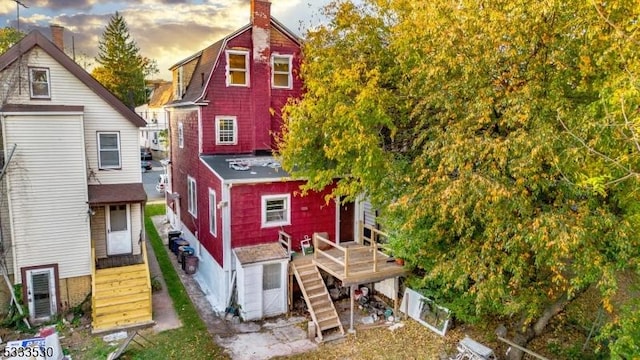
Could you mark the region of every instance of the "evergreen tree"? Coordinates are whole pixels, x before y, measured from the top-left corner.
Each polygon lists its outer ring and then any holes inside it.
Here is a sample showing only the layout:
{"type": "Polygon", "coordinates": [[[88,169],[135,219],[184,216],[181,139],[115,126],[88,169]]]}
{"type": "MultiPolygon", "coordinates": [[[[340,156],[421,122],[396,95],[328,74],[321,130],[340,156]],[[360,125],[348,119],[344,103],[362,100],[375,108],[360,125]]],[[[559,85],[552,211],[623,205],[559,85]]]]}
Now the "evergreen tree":
{"type": "Polygon", "coordinates": [[[103,85],[128,106],[133,107],[146,103],[147,99],[145,88],[145,73],[149,73],[145,67],[151,62],[140,55],[139,50],[135,42],[131,37],[125,20],[117,11],[107,26],[99,43],[99,52],[96,60],[99,66],[94,69],[92,75],[103,85]]]}

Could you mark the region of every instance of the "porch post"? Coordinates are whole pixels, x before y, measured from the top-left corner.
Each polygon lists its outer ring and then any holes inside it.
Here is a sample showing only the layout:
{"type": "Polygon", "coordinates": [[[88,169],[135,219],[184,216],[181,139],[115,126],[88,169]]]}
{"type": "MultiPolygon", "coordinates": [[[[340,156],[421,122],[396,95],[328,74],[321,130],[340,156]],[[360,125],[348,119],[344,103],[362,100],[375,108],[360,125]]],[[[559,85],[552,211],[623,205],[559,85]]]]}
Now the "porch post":
{"type": "Polygon", "coordinates": [[[348,332],[353,334],[355,333],[354,324],[354,318],[355,298],[354,300],[356,287],[355,285],[351,285],[350,290],[350,311],[351,309],[350,318],[350,327],[348,331],[348,332]]]}

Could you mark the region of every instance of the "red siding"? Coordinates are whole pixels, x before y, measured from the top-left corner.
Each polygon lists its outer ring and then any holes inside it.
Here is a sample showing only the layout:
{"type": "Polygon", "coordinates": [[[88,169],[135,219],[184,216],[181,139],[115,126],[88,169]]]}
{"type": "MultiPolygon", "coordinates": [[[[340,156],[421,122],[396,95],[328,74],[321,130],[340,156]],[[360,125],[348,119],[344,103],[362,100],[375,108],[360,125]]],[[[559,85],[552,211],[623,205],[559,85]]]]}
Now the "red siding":
{"type": "Polygon", "coordinates": [[[172,180],[172,191],[180,195],[179,201],[180,205],[181,219],[182,223],[194,234],[198,229],[195,218],[188,211],[188,202],[187,179],[188,176],[195,178],[198,186],[198,169],[199,165],[198,152],[198,112],[194,109],[188,110],[172,111],[170,115],[171,145],[172,180]],[[179,123],[183,124],[184,147],[180,148],[178,142],[178,133],[179,123]]]}
{"type": "Polygon", "coordinates": [[[222,210],[216,208],[216,221],[217,227],[216,236],[212,235],[210,231],[210,222],[209,189],[214,190],[216,197],[216,204],[222,200],[222,187],[221,180],[212,173],[202,162],[200,165],[201,170],[199,173],[198,184],[199,222],[201,231],[199,234],[199,240],[202,244],[214,258],[221,267],[223,265],[222,216],[222,210]]]}
{"type": "Polygon", "coordinates": [[[302,82],[298,75],[299,71],[301,55],[299,46],[294,42],[272,27],[271,44],[271,53],[290,54],[294,56],[292,73],[294,78],[293,89],[270,89],[271,72],[270,67],[267,74],[255,74],[256,65],[252,62],[252,48],[251,31],[249,30],[232,39],[227,45],[227,49],[244,50],[249,51],[250,71],[251,82],[260,77],[269,81],[268,91],[256,93],[249,87],[226,87],[226,58],[224,50],[221,51],[218,62],[208,86],[206,98],[209,102],[208,106],[203,107],[202,113],[203,123],[203,153],[210,154],[250,153],[256,150],[273,147],[273,141],[269,144],[256,143],[255,131],[280,133],[282,121],[280,111],[289,98],[299,98],[302,93],[302,82]],[[236,116],[238,127],[238,145],[215,145],[215,117],[221,115],[236,116]],[[263,103],[267,102],[274,113],[269,115],[271,123],[262,125],[257,130],[255,122],[260,116],[254,113],[254,103],[263,103]],[[265,125],[270,129],[263,129],[265,125]]]}
{"type": "Polygon", "coordinates": [[[306,235],[311,237],[314,232],[328,232],[330,239],[335,240],[336,207],[334,201],[326,202],[325,197],[332,189],[328,188],[319,193],[310,193],[302,198],[299,194],[299,187],[302,182],[296,181],[247,185],[234,185],[231,190],[231,221],[232,248],[244,246],[277,241],[278,237],[278,231],[282,227],[261,228],[261,205],[263,195],[291,194],[291,225],[283,226],[282,230],[291,235],[294,243],[294,249],[300,249],[300,240],[306,235]]]}

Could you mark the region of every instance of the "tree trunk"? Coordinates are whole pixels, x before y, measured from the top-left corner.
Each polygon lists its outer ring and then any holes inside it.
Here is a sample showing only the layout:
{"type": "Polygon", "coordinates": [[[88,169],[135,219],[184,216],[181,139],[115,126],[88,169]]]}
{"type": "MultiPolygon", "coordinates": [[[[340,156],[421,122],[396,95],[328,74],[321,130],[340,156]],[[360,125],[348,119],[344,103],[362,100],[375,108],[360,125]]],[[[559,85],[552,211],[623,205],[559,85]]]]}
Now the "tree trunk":
{"type": "MultiPolygon", "coordinates": [[[[516,330],[515,337],[511,340],[515,343],[525,348],[529,342],[542,333],[552,318],[565,309],[565,308],[569,302],[565,295],[545,308],[538,320],[524,327],[521,323],[516,330]]],[[[521,360],[524,354],[524,352],[512,346],[506,358],[508,360],[521,360]]]]}

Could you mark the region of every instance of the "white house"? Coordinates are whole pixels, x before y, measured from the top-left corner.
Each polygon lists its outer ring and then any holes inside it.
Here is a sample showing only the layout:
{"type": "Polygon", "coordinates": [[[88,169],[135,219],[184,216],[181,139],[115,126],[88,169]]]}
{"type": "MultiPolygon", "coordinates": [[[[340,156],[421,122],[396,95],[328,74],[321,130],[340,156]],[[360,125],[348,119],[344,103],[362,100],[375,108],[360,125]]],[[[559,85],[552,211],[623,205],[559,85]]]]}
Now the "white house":
{"type": "Polygon", "coordinates": [[[82,302],[88,294],[92,294],[93,326],[96,331],[151,322],[151,294],[144,242],[143,212],[146,196],[142,184],[138,141],[139,131],[146,123],[67,56],[63,51],[61,27],[51,27],[56,45],[36,30],[0,56],[0,77],[2,81],[0,115],[0,145],[5,155],[6,170],[1,181],[0,241],[6,266],[0,270],[8,273],[14,284],[20,284],[31,320],[45,320],[57,313],[82,302]],[[132,293],[119,288],[118,283],[129,287],[132,293]]]}
{"type": "Polygon", "coordinates": [[[168,116],[166,110],[162,107],[171,101],[173,92],[171,82],[154,82],[152,85],[152,91],[148,103],[137,107],[135,110],[147,123],[146,127],[141,128],[140,135],[140,146],[155,151],[167,152],[167,147],[166,140],[168,136],[166,132],[168,128],[168,116]]]}

